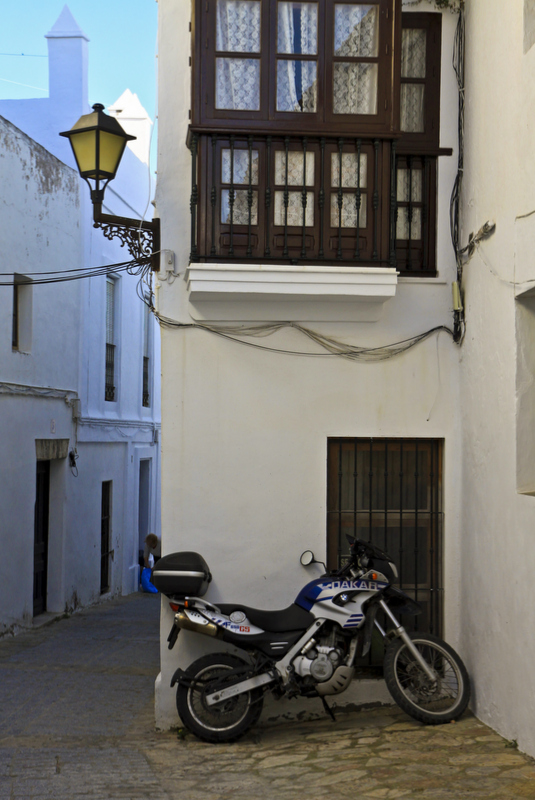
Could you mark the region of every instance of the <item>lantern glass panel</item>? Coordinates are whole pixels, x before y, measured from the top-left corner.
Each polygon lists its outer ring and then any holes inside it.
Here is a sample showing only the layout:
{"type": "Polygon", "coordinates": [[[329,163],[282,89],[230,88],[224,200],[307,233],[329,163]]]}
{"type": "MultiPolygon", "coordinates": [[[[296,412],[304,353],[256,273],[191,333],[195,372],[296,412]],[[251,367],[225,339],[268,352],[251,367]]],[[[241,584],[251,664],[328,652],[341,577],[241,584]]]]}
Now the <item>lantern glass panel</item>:
{"type": "Polygon", "coordinates": [[[70,141],[77,163],[80,174],[84,177],[95,178],[96,166],[96,131],[93,130],[80,133],[75,133],[69,137],[70,141]]]}
{"type": "Polygon", "coordinates": [[[100,131],[100,158],[99,171],[107,176],[113,177],[117,170],[126,142],[124,138],[120,136],[106,132],[100,131]]]}

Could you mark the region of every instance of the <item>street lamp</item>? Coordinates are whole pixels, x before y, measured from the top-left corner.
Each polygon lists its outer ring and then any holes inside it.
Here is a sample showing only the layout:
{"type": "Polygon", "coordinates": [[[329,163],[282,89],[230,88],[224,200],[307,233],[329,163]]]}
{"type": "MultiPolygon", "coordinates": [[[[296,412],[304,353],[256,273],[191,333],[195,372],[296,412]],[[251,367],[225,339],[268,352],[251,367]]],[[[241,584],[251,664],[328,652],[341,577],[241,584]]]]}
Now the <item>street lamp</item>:
{"type": "Polygon", "coordinates": [[[105,237],[109,239],[119,238],[135,259],[151,257],[153,270],[159,270],[160,230],[160,222],[158,218],[148,221],[144,221],[101,213],[106,186],[115,176],[127,142],[136,138],[126,133],[115,118],[105,114],[103,104],[95,104],[91,113],[82,116],[70,130],[59,134],[69,139],[80,175],[87,182],[90,189],[93,206],[94,227],[101,228],[105,237]]]}

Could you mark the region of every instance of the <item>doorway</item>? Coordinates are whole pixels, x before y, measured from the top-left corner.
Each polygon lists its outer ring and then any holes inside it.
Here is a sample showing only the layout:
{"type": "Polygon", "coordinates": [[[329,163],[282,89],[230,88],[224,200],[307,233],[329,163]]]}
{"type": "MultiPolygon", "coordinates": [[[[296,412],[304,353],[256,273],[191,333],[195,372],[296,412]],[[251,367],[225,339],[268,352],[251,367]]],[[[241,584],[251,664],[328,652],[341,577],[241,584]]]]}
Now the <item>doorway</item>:
{"type": "Polygon", "coordinates": [[[110,549],[111,543],[111,525],[112,503],[112,481],[103,481],[102,486],[101,519],[101,575],[100,588],[101,594],[106,593],[110,588],[110,557],[113,557],[114,552],[110,549]]]}
{"type": "Polygon", "coordinates": [[[36,470],[36,493],[34,523],[34,569],[33,592],[33,617],[37,616],[46,611],[47,601],[48,544],[49,528],[50,465],[50,460],[38,460],[36,470]]]}
{"type": "Polygon", "coordinates": [[[139,463],[139,495],[138,518],[139,549],[143,551],[145,544],[145,538],[151,532],[149,528],[150,524],[150,481],[151,459],[142,459],[139,463]]]}

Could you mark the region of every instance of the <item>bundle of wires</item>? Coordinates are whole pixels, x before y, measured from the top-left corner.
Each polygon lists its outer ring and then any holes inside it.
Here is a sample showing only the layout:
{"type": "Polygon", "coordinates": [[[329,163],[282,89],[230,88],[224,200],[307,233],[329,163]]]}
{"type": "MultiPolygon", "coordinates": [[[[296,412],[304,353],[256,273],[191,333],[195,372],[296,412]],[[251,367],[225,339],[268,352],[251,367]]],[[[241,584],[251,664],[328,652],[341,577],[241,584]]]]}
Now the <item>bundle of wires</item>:
{"type": "Polygon", "coordinates": [[[234,342],[259,349],[281,354],[310,357],[340,357],[355,361],[377,362],[386,360],[405,352],[435,334],[445,332],[453,337],[453,330],[443,325],[437,326],[425,332],[391,344],[375,347],[363,347],[349,344],[313,330],[294,322],[282,322],[251,326],[223,326],[200,323],[180,323],[154,312],[161,326],[167,328],[192,328],[206,331],[234,342]],[[246,340],[239,337],[260,338],[273,334],[285,328],[292,328],[307,337],[321,347],[324,352],[309,352],[271,347],[246,340]]]}
{"type": "Polygon", "coordinates": [[[0,286],[27,285],[34,285],[58,283],[124,272],[134,275],[144,277],[150,269],[150,257],[135,259],[129,261],[116,263],[116,264],[66,270],[64,269],[45,272],[27,273],[19,279],[15,280],[12,273],[0,273],[0,278],[10,278],[10,280],[0,280],[0,286]]]}

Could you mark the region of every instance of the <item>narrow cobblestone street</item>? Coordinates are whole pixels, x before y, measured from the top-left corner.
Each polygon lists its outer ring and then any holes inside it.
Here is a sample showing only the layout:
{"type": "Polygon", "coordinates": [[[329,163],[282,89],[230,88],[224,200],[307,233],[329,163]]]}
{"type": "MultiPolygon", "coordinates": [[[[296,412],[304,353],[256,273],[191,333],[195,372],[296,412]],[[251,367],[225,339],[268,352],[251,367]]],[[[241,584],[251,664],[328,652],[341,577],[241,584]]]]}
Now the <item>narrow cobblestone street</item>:
{"type": "Polygon", "coordinates": [[[158,633],[159,597],[139,594],[105,603],[48,626],[0,641],[0,800],[188,800],[242,798],[253,800],[296,800],[333,795],[361,800],[400,798],[421,800],[471,798],[535,798],[535,767],[532,761],[469,714],[457,723],[431,728],[414,722],[394,706],[340,715],[335,725],[329,719],[256,728],[237,744],[208,746],[189,735],[154,731],[153,688],[158,668],[158,633]]]}

